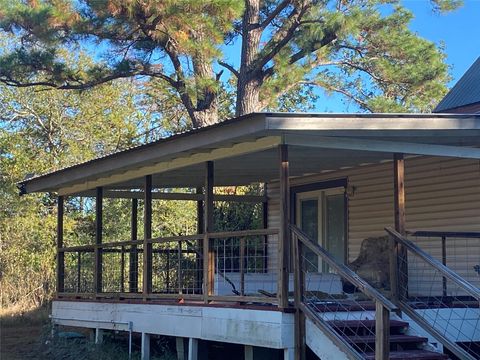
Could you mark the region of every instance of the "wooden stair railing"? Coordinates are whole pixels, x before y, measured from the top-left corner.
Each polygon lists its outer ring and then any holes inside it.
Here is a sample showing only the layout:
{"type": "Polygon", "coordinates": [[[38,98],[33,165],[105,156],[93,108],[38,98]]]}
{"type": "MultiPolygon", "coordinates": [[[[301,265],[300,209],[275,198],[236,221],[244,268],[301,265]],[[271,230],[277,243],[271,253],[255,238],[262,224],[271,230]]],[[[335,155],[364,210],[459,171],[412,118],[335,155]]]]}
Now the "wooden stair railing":
{"type": "MultiPolygon", "coordinates": [[[[467,281],[458,274],[427,253],[414,243],[391,228],[385,228],[392,241],[392,249],[399,245],[405,248],[407,252],[407,257],[394,259],[396,266],[391,267],[391,284],[395,284],[397,288],[391,291],[400,295],[395,301],[402,312],[412,319],[427,332],[458,358],[470,360],[478,359],[480,355],[476,349],[467,345],[461,346],[452,340],[447,334],[448,330],[454,329],[458,335],[466,337],[479,331],[480,321],[475,321],[471,324],[467,324],[468,319],[461,319],[465,323],[458,326],[448,317],[440,317],[440,310],[453,312],[452,305],[454,299],[457,306],[467,309],[471,306],[472,301],[477,303],[475,308],[480,308],[480,289],[467,281]],[[406,275],[399,273],[402,268],[408,270],[408,263],[412,263],[412,259],[421,265],[423,269],[428,269],[431,275],[426,279],[432,282],[436,280],[443,282],[438,284],[439,290],[435,290],[434,284],[429,284],[426,291],[425,296],[413,298],[409,292],[408,283],[402,285],[397,280],[406,275]],[[444,292],[446,288],[446,280],[450,283],[451,293],[450,298],[447,302],[444,292]],[[426,315],[430,307],[437,309],[434,313],[434,318],[426,315]],[[462,329],[473,327],[469,333],[462,329]],[[466,302],[465,297],[471,299],[466,302]]],[[[472,335],[472,345],[475,339],[472,335]]]]}
{"type": "Polygon", "coordinates": [[[390,345],[389,337],[390,333],[390,313],[398,310],[397,306],[345,265],[338,262],[329,252],[312,240],[300,229],[294,225],[290,225],[293,243],[295,295],[296,318],[295,325],[297,354],[304,354],[304,341],[305,321],[302,317],[308,318],[318,327],[351,359],[361,359],[366,357],[367,353],[361,353],[352,346],[345,337],[338,333],[332,325],[331,321],[327,321],[319,315],[315,307],[311,305],[305,294],[304,278],[305,274],[304,267],[305,258],[301,256],[304,249],[308,249],[321,259],[344,280],[349,282],[360,292],[375,303],[375,331],[370,333],[375,336],[374,356],[376,360],[384,360],[389,359],[390,345]]]}

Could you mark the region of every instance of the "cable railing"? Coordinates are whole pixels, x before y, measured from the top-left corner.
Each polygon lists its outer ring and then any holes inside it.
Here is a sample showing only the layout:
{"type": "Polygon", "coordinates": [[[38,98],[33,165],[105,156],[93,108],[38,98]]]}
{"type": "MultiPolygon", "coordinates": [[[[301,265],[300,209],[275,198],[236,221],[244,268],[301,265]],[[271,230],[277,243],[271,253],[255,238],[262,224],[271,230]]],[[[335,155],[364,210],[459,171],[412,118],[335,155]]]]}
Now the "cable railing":
{"type": "Polygon", "coordinates": [[[155,299],[165,299],[209,301],[259,302],[267,304],[277,304],[277,282],[278,272],[268,269],[267,254],[267,239],[279,233],[274,229],[253,230],[222,232],[157,238],[144,240],[135,240],[66,247],[58,249],[60,256],[59,267],[60,281],[57,296],[61,298],[72,297],[76,298],[155,299]],[[204,249],[206,243],[208,248],[204,249]]]}
{"type": "Polygon", "coordinates": [[[480,289],[468,281],[414,243],[394,230],[385,228],[392,240],[392,246],[396,248],[403,247],[405,256],[398,256],[394,259],[396,263],[392,268],[391,277],[393,285],[392,289],[401,310],[435,338],[442,343],[445,348],[460,359],[479,359],[480,353],[480,289]]]}
{"type": "Polygon", "coordinates": [[[344,264],[339,263],[328,251],[312,240],[298,227],[291,225],[291,231],[294,247],[295,288],[296,292],[295,297],[296,306],[334,342],[346,353],[349,358],[356,359],[372,358],[389,359],[391,330],[390,315],[397,310],[396,305],[375,289],[344,264]],[[307,250],[314,253],[321,261],[329,266],[329,272],[311,271],[316,265],[312,263],[311,256],[307,256],[307,250]],[[350,294],[345,291],[348,287],[355,290],[350,294]]]}

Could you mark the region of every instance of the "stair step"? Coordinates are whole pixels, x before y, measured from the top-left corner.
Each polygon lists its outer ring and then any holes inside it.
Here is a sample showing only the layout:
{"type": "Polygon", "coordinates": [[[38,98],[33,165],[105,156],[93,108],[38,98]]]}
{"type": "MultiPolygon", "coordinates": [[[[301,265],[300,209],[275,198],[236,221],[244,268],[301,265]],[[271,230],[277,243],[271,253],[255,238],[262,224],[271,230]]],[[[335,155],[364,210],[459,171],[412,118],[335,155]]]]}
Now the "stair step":
{"type": "Polygon", "coordinates": [[[319,301],[315,302],[311,302],[312,307],[318,312],[326,312],[349,311],[375,311],[375,303],[371,301],[353,301],[340,300],[336,301],[332,301],[326,302],[319,301]]]}
{"type": "MultiPolygon", "coordinates": [[[[444,354],[439,353],[425,350],[411,350],[407,351],[394,351],[390,352],[389,360],[447,360],[448,356],[444,354]]],[[[367,353],[365,357],[368,360],[375,360],[375,353],[367,353]]]]}
{"type": "MultiPolygon", "coordinates": [[[[401,334],[399,335],[390,335],[390,343],[403,343],[420,344],[428,342],[428,339],[425,337],[414,336],[410,335],[405,335],[401,334]]],[[[375,344],[375,336],[371,335],[367,336],[356,336],[344,337],[347,341],[353,344],[375,344]]]]}
{"type": "MultiPolygon", "coordinates": [[[[374,332],[376,321],[374,320],[333,320],[328,322],[333,328],[338,329],[347,329],[345,328],[354,329],[365,328],[372,329],[374,332]]],[[[390,329],[408,328],[409,324],[408,322],[397,320],[390,320],[390,329]]]]}

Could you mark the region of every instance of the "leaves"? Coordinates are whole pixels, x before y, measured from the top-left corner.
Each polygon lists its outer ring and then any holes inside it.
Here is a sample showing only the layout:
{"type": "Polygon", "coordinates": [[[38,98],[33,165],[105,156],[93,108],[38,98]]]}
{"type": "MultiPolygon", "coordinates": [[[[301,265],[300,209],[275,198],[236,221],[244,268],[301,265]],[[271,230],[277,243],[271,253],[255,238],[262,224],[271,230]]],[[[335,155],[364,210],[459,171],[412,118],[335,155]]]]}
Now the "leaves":
{"type": "MultiPolygon", "coordinates": [[[[224,117],[223,94],[238,93],[237,99],[225,108],[235,108],[236,114],[267,109],[305,109],[304,104],[294,105],[298,93],[309,93],[314,87],[340,93],[348,100],[355,101],[364,111],[429,111],[444,93],[448,78],[443,51],[408,29],[412,15],[402,7],[399,0],[304,1],[284,0],[247,0],[245,10],[243,2],[231,0],[177,0],[159,1],[113,0],[91,1],[46,0],[29,2],[1,0],[0,28],[14,35],[19,40],[4,47],[0,57],[0,81],[13,86],[41,85],[62,89],[84,89],[120,78],[148,76],[152,88],[163,88],[161,98],[166,95],[174,108],[182,107],[182,122],[187,126],[197,127],[215,122],[224,117]],[[87,51],[96,60],[80,69],[72,62],[64,61],[64,52],[87,51]],[[240,69],[233,68],[224,58],[223,49],[242,45],[240,69]],[[229,69],[230,77],[223,76],[220,65],[229,69]],[[288,106],[283,106],[286,97],[292,100],[288,106]],[[43,81],[34,78],[41,72],[43,81]]],[[[446,12],[458,8],[462,2],[458,0],[431,0],[432,10],[446,12]]]]}
{"type": "MultiPolygon", "coordinates": [[[[81,92],[67,92],[59,90],[41,91],[34,88],[16,88],[0,86],[0,247],[0,285],[2,289],[2,306],[15,302],[25,306],[38,305],[48,300],[54,290],[55,258],[56,210],[54,197],[50,194],[38,194],[20,197],[15,183],[28,174],[39,174],[54,170],[140,143],[137,134],[146,127],[150,127],[149,117],[142,113],[138,104],[139,88],[131,81],[122,80],[81,92]]],[[[67,242],[78,244],[90,242],[94,234],[94,221],[91,204],[72,199],[66,204],[65,231],[67,242]]],[[[88,59],[80,57],[79,67],[88,59]]]]}

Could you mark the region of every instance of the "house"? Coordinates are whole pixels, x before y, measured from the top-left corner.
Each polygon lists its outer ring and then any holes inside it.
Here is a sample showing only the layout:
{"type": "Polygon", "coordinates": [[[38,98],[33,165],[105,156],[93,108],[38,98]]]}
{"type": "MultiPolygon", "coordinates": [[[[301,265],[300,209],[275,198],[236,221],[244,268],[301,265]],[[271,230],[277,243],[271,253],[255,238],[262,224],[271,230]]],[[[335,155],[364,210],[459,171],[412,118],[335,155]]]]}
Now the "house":
{"type": "Polygon", "coordinates": [[[447,94],[437,106],[434,110],[435,113],[480,113],[480,56],[474,63],[447,94]]]}
{"type": "Polygon", "coordinates": [[[50,192],[58,193],[57,294],[52,306],[53,324],[95,329],[98,342],[106,329],[142,334],[142,357],[148,359],[152,334],[176,336],[179,358],[202,359],[205,344],[211,341],[241,345],[245,359],[300,359],[306,356],[324,359],[413,359],[478,358],[480,351],[480,114],[313,114],[255,113],[177,135],[20,182],[21,193],[50,192]],[[152,239],[152,202],[158,199],[198,202],[198,232],[193,234],[152,239]],[[94,197],[96,212],[96,236],[89,245],[73,246],[64,245],[63,216],[65,199],[74,196],[94,197]],[[224,232],[212,231],[214,201],[258,202],[264,204],[264,228],[224,232]],[[102,238],[103,200],[109,198],[131,198],[132,238],[106,243],[102,238]],[[262,196],[216,195],[214,187],[266,183],[262,196]],[[136,236],[139,200],[143,208],[143,239],[136,236]],[[195,188],[198,193],[177,193],[170,189],[195,188]]]}

